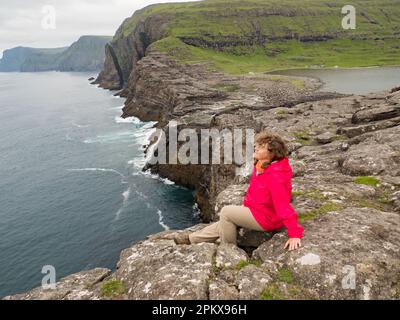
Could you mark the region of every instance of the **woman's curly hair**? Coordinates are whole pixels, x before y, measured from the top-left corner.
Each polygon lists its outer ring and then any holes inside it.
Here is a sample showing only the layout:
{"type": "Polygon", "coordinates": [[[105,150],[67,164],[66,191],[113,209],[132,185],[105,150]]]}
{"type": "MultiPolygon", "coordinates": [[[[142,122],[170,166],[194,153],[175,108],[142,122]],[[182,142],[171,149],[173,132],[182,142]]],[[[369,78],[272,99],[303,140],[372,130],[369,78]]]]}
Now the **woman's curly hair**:
{"type": "MultiPolygon", "coordinates": [[[[264,169],[269,166],[272,161],[278,161],[288,156],[289,154],[288,148],[285,140],[278,135],[272,133],[268,131],[262,131],[256,135],[255,139],[255,143],[258,145],[264,146],[268,143],[268,150],[274,154],[273,158],[270,163],[266,161],[260,166],[264,169]]],[[[254,159],[254,164],[257,164],[257,159],[254,159]]]]}

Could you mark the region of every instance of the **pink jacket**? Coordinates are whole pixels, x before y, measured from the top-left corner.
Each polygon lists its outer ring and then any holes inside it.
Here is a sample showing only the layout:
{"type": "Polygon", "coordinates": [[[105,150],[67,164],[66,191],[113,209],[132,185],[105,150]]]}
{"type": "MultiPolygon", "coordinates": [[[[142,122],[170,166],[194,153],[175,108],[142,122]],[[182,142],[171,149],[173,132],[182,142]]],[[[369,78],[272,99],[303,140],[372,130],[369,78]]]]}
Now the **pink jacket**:
{"type": "Polygon", "coordinates": [[[291,201],[292,186],[291,182],[292,174],[292,170],[288,158],[286,157],[279,161],[273,162],[262,172],[256,175],[256,165],[254,167],[249,186],[244,199],[243,205],[249,208],[259,225],[267,232],[286,227],[289,238],[302,238],[304,229],[298,223],[297,215],[290,203],[291,201]]]}

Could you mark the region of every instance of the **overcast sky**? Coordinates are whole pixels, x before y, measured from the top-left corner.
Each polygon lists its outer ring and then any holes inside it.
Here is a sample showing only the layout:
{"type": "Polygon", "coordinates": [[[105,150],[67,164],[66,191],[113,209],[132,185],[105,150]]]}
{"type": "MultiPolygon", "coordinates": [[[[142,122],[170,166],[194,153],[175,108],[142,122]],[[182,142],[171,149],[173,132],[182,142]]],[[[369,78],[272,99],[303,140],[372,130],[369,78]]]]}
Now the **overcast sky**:
{"type": "Polygon", "coordinates": [[[156,3],[175,2],[186,2],[189,0],[0,0],[0,58],[5,49],[20,46],[38,47],[42,48],[68,46],[82,35],[113,35],[124,19],[132,15],[135,10],[140,9],[150,4],[156,3]],[[49,25],[51,19],[46,18],[49,11],[41,12],[47,6],[52,6],[55,10],[55,29],[43,28],[42,23],[49,25]]]}

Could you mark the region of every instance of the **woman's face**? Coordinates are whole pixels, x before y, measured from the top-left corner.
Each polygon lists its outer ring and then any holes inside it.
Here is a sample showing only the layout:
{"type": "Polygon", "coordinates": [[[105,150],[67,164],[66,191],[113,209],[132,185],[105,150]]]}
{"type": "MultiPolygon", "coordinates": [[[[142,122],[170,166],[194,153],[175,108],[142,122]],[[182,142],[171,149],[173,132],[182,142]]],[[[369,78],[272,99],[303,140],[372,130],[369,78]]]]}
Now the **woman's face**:
{"type": "Polygon", "coordinates": [[[253,155],[255,159],[263,161],[270,161],[273,157],[273,153],[271,153],[268,149],[268,144],[263,145],[255,144],[254,155],[253,155]]]}

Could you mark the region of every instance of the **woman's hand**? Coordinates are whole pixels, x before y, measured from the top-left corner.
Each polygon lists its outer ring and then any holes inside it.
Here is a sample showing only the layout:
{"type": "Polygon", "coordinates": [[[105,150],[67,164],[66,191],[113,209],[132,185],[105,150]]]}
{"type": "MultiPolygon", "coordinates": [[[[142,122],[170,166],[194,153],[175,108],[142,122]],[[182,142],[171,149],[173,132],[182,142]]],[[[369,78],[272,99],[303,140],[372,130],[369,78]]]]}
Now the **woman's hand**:
{"type": "Polygon", "coordinates": [[[301,239],[299,238],[290,238],[286,243],[284,248],[285,250],[288,246],[288,250],[291,251],[296,249],[300,247],[301,247],[301,239]]]}

